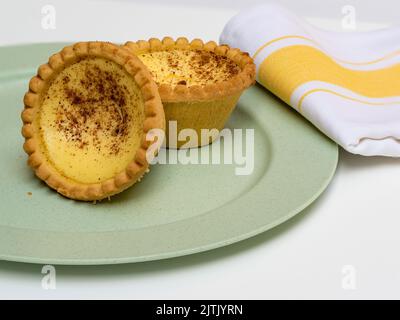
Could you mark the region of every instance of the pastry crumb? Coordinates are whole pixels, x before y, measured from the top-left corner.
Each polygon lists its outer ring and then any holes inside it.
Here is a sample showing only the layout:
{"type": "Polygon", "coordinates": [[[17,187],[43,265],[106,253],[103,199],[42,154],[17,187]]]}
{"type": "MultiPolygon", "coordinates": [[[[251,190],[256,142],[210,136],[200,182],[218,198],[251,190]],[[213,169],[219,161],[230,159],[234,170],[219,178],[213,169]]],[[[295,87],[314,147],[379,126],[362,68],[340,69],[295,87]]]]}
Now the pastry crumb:
{"type": "Polygon", "coordinates": [[[27,192],[28,197],[29,196],[32,196],[32,192],[27,192]]]}

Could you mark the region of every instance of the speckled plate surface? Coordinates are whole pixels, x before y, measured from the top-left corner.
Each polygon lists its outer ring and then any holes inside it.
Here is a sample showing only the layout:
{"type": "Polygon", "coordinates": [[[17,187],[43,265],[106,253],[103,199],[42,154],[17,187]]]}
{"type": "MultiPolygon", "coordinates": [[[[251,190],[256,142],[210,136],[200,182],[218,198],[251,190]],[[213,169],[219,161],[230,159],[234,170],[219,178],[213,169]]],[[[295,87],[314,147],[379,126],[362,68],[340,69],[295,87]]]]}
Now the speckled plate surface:
{"type": "Polygon", "coordinates": [[[228,124],[228,128],[249,128],[255,130],[254,172],[250,175],[236,176],[234,164],[202,165],[155,165],[142,182],[108,201],[94,204],[68,200],[57,194],[36,178],[26,164],[26,156],[22,149],[23,140],[20,134],[21,122],[22,98],[30,78],[35,72],[38,65],[46,61],[48,56],[61,48],[63,44],[42,44],[0,48],[0,142],[1,146],[0,169],[0,259],[36,263],[67,264],[111,264],[154,260],[190,254],[224,246],[250,237],[265,231],[291,218],[317,198],[329,183],[335,171],[338,155],[337,146],[321,134],[306,121],[259,87],[253,87],[243,95],[228,124]]]}

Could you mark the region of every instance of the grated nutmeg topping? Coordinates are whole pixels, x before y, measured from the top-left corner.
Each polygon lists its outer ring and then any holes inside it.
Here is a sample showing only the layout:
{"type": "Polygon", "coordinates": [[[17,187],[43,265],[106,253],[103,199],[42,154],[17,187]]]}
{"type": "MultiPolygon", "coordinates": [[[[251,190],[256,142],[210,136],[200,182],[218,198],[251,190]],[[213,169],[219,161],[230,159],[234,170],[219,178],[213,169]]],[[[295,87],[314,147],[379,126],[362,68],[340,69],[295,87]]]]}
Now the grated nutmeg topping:
{"type": "Polygon", "coordinates": [[[121,84],[120,74],[99,68],[96,64],[92,63],[92,59],[86,59],[81,62],[84,68],[83,75],[78,80],[66,75],[62,77],[60,88],[57,93],[59,97],[58,101],[58,105],[55,109],[55,123],[52,124],[64,137],[69,142],[75,144],[78,148],[83,149],[89,145],[94,146],[99,152],[113,154],[118,154],[121,150],[121,146],[127,139],[129,135],[132,117],[127,105],[130,94],[125,84],[121,84]],[[104,147],[104,141],[108,142],[104,147]]]}
{"type": "Polygon", "coordinates": [[[142,54],[139,57],[149,69],[157,84],[182,85],[190,86],[193,85],[203,85],[225,81],[237,75],[241,70],[239,66],[233,61],[225,56],[219,55],[213,52],[201,50],[176,50],[151,52],[142,54]]]}

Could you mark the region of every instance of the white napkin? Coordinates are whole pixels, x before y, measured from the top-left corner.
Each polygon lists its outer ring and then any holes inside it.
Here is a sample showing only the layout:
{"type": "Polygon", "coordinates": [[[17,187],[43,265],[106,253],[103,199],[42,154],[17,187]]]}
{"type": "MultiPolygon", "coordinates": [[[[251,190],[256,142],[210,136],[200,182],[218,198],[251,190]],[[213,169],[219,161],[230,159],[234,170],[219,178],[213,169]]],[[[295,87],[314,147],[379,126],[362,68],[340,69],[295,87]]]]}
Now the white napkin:
{"type": "Polygon", "coordinates": [[[293,107],[329,137],[350,152],[369,156],[375,155],[400,157],[400,27],[368,32],[334,32],[317,29],[275,3],[251,8],[240,13],[228,22],[220,38],[220,42],[248,52],[254,57],[257,68],[257,81],[293,107]]]}

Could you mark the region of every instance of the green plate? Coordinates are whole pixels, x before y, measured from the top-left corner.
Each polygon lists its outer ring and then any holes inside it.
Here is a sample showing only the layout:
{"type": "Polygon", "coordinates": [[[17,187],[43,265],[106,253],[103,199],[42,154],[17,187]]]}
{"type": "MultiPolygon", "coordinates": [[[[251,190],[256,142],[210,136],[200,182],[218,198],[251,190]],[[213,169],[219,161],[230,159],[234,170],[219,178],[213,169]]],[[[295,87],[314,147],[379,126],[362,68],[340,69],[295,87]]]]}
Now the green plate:
{"type": "Polygon", "coordinates": [[[243,176],[234,175],[236,166],[232,164],[204,165],[187,164],[169,165],[156,164],[142,182],[107,201],[96,204],[79,202],[63,198],[36,178],[26,164],[26,156],[22,149],[23,140],[20,134],[22,99],[30,78],[35,72],[38,65],[46,61],[49,55],[61,48],[63,44],[41,44],[0,48],[0,141],[1,145],[0,170],[0,259],[45,264],[110,264],[153,260],[191,254],[231,244],[263,232],[293,217],[317,198],[329,183],[335,171],[338,155],[338,147],[292,110],[281,103],[263,89],[256,86],[245,92],[229,121],[228,128],[254,128],[255,141],[254,170],[251,175],[243,176]]]}

